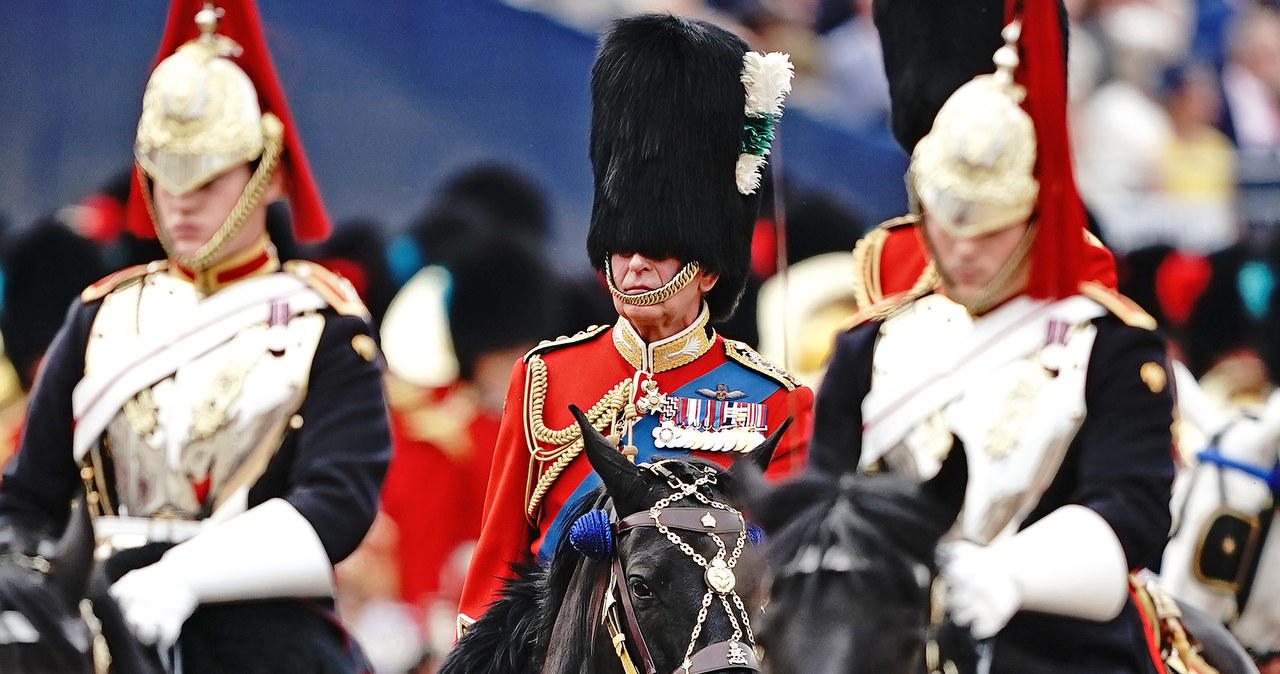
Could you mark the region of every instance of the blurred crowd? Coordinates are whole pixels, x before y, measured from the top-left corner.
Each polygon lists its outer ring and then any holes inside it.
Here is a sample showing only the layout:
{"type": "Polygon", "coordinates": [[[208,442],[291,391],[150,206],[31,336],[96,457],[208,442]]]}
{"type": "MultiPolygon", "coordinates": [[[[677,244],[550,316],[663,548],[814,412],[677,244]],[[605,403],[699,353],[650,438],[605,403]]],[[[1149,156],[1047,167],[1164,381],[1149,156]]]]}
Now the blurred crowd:
{"type": "MultiPolygon", "coordinates": [[[[477,535],[491,455],[513,362],[539,341],[617,320],[607,290],[599,277],[568,277],[546,251],[556,224],[538,179],[495,162],[463,169],[427,200],[410,223],[347,220],[325,243],[306,248],[291,242],[286,212],[273,205],[268,224],[282,260],[305,257],[325,265],[351,280],[367,304],[384,349],[395,452],[383,493],[383,513],[358,553],[339,567],[340,609],[380,672],[427,672],[453,641],[455,612],[472,540],[477,535]]],[[[1274,231],[1280,222],[1280,8],[1262,0],[1067,0],[1071,20],[1070,81],[1077,178],[1100,238],[1118,254],[1122,290],[1156,317],[1196,376],[1225,400],[1261,400],[1280,376],[1280,302],[1275,291],[1280,245],[1274,231]]],[[[867,228],[856,207],[789,182],[769,180],[753,246],[751,279],[737,316],[719,332],[751,344],[815,384],[837,327],[854,313],[851,249],[867,228]],[[782,261],[791,269],[785,281],[776,275],[782,261]]],[[[7,363],[0,373],[0,458],[11,451],[20,432],[24,403],[44,351],[81,289],[113,270],[164,257],[155,241],[136,239],[124,229],[128,170],[81,200],[33,223],[10,223],[0,231],[0,327],[7,363]]],[[[799,74],[792,104],[854,129],[888,126],[888,94],[869,0],[508,0],[592,33],[617,15],[655,9],[710,17],[737,29],[758,49],[790,52],[799,74]]]]}

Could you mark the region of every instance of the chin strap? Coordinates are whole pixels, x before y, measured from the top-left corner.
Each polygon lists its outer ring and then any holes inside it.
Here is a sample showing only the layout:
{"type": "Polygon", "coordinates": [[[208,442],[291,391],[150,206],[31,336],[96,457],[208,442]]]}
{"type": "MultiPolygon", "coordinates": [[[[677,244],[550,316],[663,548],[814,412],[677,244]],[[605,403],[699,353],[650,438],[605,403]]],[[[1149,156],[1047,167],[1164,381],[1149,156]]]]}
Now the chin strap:
{"type": "Polygon", "coordinates": [[[264,138],[264,149],[246,187],[224,222],[206,243],[188,257],[177,255],[157,214],[149,180],[141,166],[137,169],[141,178],[138,182],[145,205],[162,246],[170,258],[187,268],[197,272],[205,270],[216,263],[222,256],[225,247],[238,232],[260,203],[282,156],[284,128],[278,119],[269,112],[263,115],[262,125],[264,138]]]}
{"type": "Polygon", "coordinates": [[[686,263],[678,273],[669,281],[661,287],[654,290],[636,294],[626,294],[619,290],[614,282],[610,260],[606,259],[604,268],[608,289],[613,297],[624,303],[636,306],[647,306],[662,303],[682,290],[691,282],[701,269],[699,265],[695,262],[686,263]]]}
{"type": "Polygon", "coordinates": [[[272,499],[205,531],[165,553],[159,563],[169,566],[184,578],[200,603],[235,601],[289,597],[332,597],[334,590],[332,565],[312,525],[287,500],[272,499]]]}

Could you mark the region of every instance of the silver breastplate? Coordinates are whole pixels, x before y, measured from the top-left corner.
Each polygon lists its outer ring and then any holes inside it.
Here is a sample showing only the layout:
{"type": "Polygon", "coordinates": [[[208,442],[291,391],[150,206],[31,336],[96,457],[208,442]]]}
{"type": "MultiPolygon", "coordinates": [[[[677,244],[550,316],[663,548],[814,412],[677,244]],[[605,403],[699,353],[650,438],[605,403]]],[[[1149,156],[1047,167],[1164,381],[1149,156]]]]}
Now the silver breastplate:
{"type": "MultiPolygon", "coordinates": [[[[102,441],[113,462],[115,486],[112,506],[118,515],[143,516],[161,515],[197,520],[248,489],[261,475],[284,436],[304,398],[311,364],[325,322],[322,315],[310,312],[273,326],[262,323],[251,325],[202,355],[181,363],[172,374],[131,398],[109,424],[102,441]]],[[[117,290],[105,298],[90,334],[85,361],[86,375],[111,363],[113,356],[153,328],[187,320],[201,300],[191,285],[160,272],[117,290]]]]}
{"type": "MultiPolygon", "coordinates": [[[[956,525],[958,535],[983,544],[1016,530],[1048,488],[1085,416],[1084,383],[1096,330],[1089,322],[1068,326],[1062,340],[1010,356],[991,368],[965,378],[948,398],[931,400],[932,409],[920,409],[918,421],[890,447],[864,449],[879,457],[888,469],[925,479],[935,475],[952,444],[952,433],[964,443],[969,473],[964,507],[956,525]]],[[[887,321],[877,344],[871,386],[893,386],[891,380],[946,361],[948,347],[963,340],[972,320],[938,300],[933,306],[921,305],[920,311],[887,321]]]]}

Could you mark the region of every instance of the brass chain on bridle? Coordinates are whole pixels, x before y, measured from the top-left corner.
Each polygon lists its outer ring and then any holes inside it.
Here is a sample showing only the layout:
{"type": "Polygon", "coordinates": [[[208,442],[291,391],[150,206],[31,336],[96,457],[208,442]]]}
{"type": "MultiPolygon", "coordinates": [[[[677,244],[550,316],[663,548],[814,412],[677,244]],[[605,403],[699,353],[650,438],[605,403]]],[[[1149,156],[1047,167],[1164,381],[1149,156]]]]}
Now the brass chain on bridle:
{"type": "Polygon", "coordinates": [[[702,486],[715,483],[716,477],[707,473],[690,485],[674,479],[668,481],[668,485],[680,491],[657,502],[648,510],[658,530],[703,569],[708,589],[702,600],[702,605],[686,651],[682,667],[687,674],[696,642],[707,617],[713,594],[717,594],[734,629],[731,642],[740,643],[744,627],[749,641],[754,645],[754,636],[751,630],[749,617],[739,596],[734,590],[736,580],[732,572],[741,556],[747,536],[741,514],[735,509],[705,496],[698,490],[702,486]],[[708,533],[719,549],[716,555],[710,562],[658,519],[662,510],[672,502],[691,497],[711,507],[727,511],[735,515],[743,526],[732,552],[726,561],[727,549],[722,538],[714,532],[708,533]],[[729,603],[730,596],[739,610],[743,622],[740,626],[729,603]]]}
{"type": "MultiPolygon", "coordinates": [[[[678,673],[691,674],[696,645],[714,600],[718,597],[733,629],[725,661],[728,666],[752,667],[754,658],[749,658],[747,649],[754,649],[755,641],[748,612],[741,598],[735,590],[736,580],[733,571],[741,557],[747,538],[745,519],[739,511],[702,493],[700,488],[717,483],[716,475],[709,471],[688,484],[672,474],[666,473],[668,486],[677,491],[656,502],[648,511],[654,527],[702,569],[708,589],[702,598],[698,615],[678,673]],[[659,519],[670,504],[691,498],[711,508],[727,512],[737,519],[739,531],[731,551],[716,531],[706,532],[716,544],[717,552],[710,561],[659,519]],[[745,632],[746,641],[741,640],[745,632]]],[[[626,649],[626,635],[622,628],[622,621],[617,614],[618,603],[613,597],[614,585],[611,581],[605,600],[605,619],[615,651],[626,674],[639,674],[637,669],[626,649]]]]}

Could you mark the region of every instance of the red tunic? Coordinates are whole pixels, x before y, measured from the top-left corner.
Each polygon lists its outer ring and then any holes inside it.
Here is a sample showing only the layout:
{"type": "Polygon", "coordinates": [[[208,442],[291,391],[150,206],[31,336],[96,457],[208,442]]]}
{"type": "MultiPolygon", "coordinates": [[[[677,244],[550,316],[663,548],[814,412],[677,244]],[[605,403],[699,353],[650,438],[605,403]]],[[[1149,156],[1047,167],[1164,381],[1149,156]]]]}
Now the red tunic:
{"type": "Polygon", "coordinates": [[[421,606],[438,596],[456,600],[459,588],[442,585],[442,573],[457,548],[478,538],[486,483],[499,423],[498,415],[478,407],[465,389],[453,388],[442,390],[421,389],[401,382],[388,382],[392,439],[394,452],[382,491],[381,507],[396,525],[399,534],[396,552],[400,596],[404,601],[421,606]]]}
{"type": "MultiPolygon", "coordinates": [[[[630,391],[639,370],[651,371],[659,392],[681,400],[726,401],[760,405],[768,434],[790,416],[795,419],[780,444],[768,474],[785,475],[802,468],[812,422],[813,393],[741,343],[729,341],[705,328],[705,312],[698,322],[677,336],[646,346],[624,320],[611,328],[598,328],[536,348],[514,367],[485,498],[482,531],[465,582],[460,608],[461,620],[476,619],[495,596],[511,563],[550,552],[569,524],[556,519],[565,505],[599,483],[584,455],[573,456],[556,475],[555,448],[567,440],[529,442],[526,427],[560,430],[576,426],[568,407],[572,403],[587,412],[599,402],[605,406],[610,390],[630,391]],[[531,444],[547,459],[540,461],[531,455],[531,444]],[[540,405],[542,425],[535,423],[540,405]]],[[[688,454],[688,449],[656,449],[652,432],[659,422],[654,414],[637,419],[631,441],[639,449],[638,463],[657,453],[688,454]]],[[[738,453],[693,451],[697,455],[728,465],[738,453]]]]}

